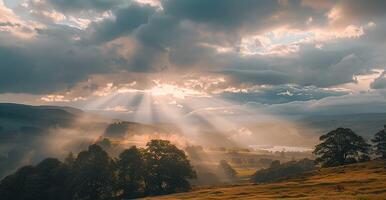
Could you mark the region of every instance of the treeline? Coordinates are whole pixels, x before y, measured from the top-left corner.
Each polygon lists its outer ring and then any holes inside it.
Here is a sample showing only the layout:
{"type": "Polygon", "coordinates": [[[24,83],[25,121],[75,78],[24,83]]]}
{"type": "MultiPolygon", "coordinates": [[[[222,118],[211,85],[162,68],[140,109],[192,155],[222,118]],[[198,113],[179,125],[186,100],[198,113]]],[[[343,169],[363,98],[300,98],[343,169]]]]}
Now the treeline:
{"type": "Polygon", "coordinates": [[[320,137],[321,143],[316,146],[313,153],[317,156],[316,160],[316,164],[318,164],[322,167],[329,167],[342,165],[354,163],[359,162],[367,161],[371,159],[371,157],[378,157],[382,159],[386,159],[386,125],[384,129],[377,132],[374,137],[371,141],[372,145],[366,142],[363,137],[359,136],[355,132],[348,128],[338,128],[320,137]]]}
{"type": "Polygon", "coordinates": [[[278,160],[272,162],[269,168],[265,169],[259,170],[251,177],[251,181],[256,183],[260,183],[271,182],[294,177],[304,172],[310,171],[315,169],[315,165],[314,161],[306,158],[298,161],[292,161],[285,163],[281,164],[278,160]]]}
{"type": "Polygon", "coordinates": [[[138,148],[134,146],[121,152],[118,158],[111,158],[106,151],[96,144],[89,146],[87,150],[81,152],[75,156],[71,152],[63,162],[54,158],[47,158],[35,166],[25,166],[16,171],[15,173],[4,178],[0,183],[0,199],[5,200],[46,200],[50,199],[61,200],[104,200],[129,199],[152,195],[167,194],[177,192],[186,191],[190,189],[190,185],[188,179],[196,178],[196,174],[191,165],[184,152],[168,141],[164,140],[151,140],[146,146],[146,148],[138,148]]]}

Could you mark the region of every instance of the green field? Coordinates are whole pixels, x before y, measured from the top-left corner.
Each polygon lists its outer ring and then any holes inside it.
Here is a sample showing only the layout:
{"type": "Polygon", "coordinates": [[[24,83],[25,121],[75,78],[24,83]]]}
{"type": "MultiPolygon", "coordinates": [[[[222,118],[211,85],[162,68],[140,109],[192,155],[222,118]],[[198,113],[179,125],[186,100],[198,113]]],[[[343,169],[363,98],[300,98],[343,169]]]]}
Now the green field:
{"type": "Polygon", "coordinates": [[[379,161],[373,161],[365,163],[355,164],[345,166],[323,169],[304,174],[297,178],[274,183],[256,185],[254,184],[247,184],[226,186],[208,187],[200,187],[194,188],[191,192],[147,198],[148,199],[317,199],[324,200],[334,199],[338,200],[345,199],[356,199],[360,200],[373,199],[377,199],[382,200],[386,199],[386,163],[379,161]]]}

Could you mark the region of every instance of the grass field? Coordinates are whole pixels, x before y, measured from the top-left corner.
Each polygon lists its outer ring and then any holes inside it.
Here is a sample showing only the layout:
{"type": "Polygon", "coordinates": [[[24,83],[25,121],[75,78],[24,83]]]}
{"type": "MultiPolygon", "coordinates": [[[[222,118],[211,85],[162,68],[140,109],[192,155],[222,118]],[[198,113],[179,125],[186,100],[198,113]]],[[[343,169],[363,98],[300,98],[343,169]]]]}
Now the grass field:
{"type": "Polygon", "coordinates": [[[332,199],[341,200],[350,199],[365,200],[369,199],[386,200],[386,173],[385,162],[376,161],[363,163],[331,168],[327,168],[304,174],[297,178],[274,183],[256,185],[252,184],[225,186],[194,188],[191,192],[147,198],[148,199],[319,199],[329,200],[332,199]]]}

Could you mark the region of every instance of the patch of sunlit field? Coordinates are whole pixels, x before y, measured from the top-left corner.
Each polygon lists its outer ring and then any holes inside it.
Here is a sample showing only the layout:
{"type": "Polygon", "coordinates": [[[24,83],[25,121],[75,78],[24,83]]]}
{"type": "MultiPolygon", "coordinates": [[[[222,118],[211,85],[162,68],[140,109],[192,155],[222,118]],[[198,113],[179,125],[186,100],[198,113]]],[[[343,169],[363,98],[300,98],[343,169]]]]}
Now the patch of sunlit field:
{"type": "Polygon", "coordinates": [[[339,200],[352,199],[363,200],[372,199],[377,200],[386,199],[386,163],[379,161],[371,161],[371,162],[355,164],[340,167],[326,168],[303,174],[295,179],[284,180],[275,183],[261,184],[245,184],[228,186],[206,187],[194,188],[191,192],[169,195],[153,197],[153,199],[293,199],[328,200],[332,199],[339,200]]]}
{"type": "Polygon", "coordinates": [[[256,172],[257,168],[233,168],[235,169],[237,173],[237,177],[239,178],[241,182],[248,182],[250,177],[256,172]]]}

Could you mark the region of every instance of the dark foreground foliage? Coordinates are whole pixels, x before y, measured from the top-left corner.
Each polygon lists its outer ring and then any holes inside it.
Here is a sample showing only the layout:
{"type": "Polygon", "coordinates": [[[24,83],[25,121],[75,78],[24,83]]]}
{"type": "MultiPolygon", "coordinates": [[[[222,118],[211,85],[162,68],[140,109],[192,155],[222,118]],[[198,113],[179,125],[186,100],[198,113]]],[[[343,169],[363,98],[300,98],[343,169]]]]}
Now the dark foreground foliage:
{"type": "Polygon", "coordinates": [[[280,164],[280,162],[278,161],[273,161],[270,167],[269,168],[260,170],[255,173],[251,178],[252,182],[259,183],[271,182],[283,179],[291,178],[304,172],[310,171],[315,169],[315,165],[313,160],[307,159],[301,159],[303,160],[295,161],[291,161],[286,163],[280,164]]]}
{"type": "Polygon", "coordinates": [[[190,189],[190,185],[187,179],[195,178],[196,174],[191,165],[184,152],[173,145],[169,141],[161,140],[151,140],[144,149],[136,148],[135,146],[123,151],[116,159],[111,158],[100,146],[96,144],[89,146],[88,150],[80,152],[76,157],[71,152],[68,157],[62,162],[54,158],[47,158],[35,166],[26,166],[19,169],[15,173],[4,178],[0,183],[0,199],[5,200],[100,200],[129,199],[151,195],[167,194],[175,192],[186,191],[190,189]]]}

